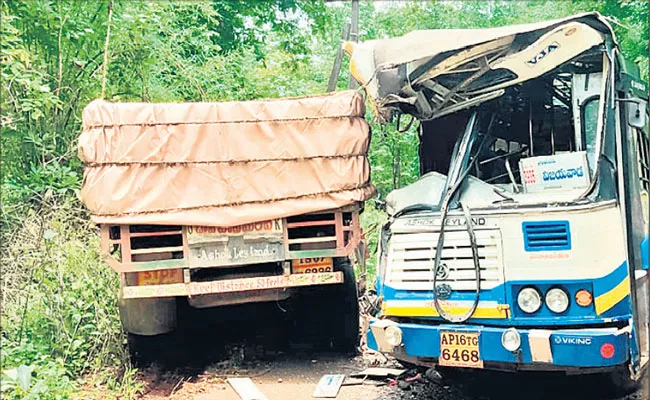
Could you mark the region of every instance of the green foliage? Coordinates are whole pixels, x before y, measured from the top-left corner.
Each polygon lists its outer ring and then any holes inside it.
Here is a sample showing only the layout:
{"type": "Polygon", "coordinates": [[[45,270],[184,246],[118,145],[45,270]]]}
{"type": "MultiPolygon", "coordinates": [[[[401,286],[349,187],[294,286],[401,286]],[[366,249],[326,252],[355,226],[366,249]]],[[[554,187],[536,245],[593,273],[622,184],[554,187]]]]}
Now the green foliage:
{"type": "Polygon", "coordinates": [[[120,328],[115,295],[118,288],[117,276],[102,262],[97,252],[98,236],[96,229],[74,200],[58,200],[54,198],[37,209],[27,209],[18,229],[2,234],[2,242],[7,244],[2,250],[3,267],[2,316],[2,350],[0,363],[6,379],[3,379],[3,398],[57,399],[70,394],[74,388],[74,382],[81,374],[94,372],[104,366],[118,366],[122,369],[128,368],[128,359],[123,346],[124,338],[120,328]],[[30,383],[20,386],[16,373],[21,365],[31,368],[30,383]]]}
{"type": "Polygon", "coordinates": [[[33,198],[40,200],[39,194],[48,192],[48,190],[57,194],[72,194],[80,188],[80,180],[79,173],[67,165],[61,165],[56,159],[53,162],[42,165],[32,165],[27,174],[20,174],[14,177],[7,177],[6,181],[3,185],[3,193],[14,196],[14,199],[7,197],[2,199],[9,202],[33,198]]]}
{"type": "Polygon", "coordinates": [[[366,263],[367,274],[368,276],[367,282],[369,286],[373,286],[374,280],[376,273],[376,258],[377,246],[380,235],[380,231],[381,227],[387,218],[384,213],[376,208],[373,202],[368,202],[365,207],[364,211],[360,217],[360,222],[363,228],[365,238],[370,256],[366,263]]]}

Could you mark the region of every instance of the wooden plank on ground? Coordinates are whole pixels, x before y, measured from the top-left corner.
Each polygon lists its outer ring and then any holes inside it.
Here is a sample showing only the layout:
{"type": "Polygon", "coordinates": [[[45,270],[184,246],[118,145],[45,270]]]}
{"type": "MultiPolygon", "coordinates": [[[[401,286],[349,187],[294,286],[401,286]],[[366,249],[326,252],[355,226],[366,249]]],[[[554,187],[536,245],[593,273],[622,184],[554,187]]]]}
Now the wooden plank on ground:
{"type": "Polygon", "coordinates": [[[242,400],[269,400],[256,386],[250,378],[228,378],[227,381],[238,394],[242,400]]]}

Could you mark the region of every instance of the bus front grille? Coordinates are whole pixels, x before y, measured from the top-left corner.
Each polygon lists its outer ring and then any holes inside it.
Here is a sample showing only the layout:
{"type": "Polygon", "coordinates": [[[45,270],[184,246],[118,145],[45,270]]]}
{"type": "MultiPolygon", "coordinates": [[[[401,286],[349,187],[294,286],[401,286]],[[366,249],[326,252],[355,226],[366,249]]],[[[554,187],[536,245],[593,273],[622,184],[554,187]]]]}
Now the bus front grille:
{"type": "MultiPolygon", "coordinates": [[[[433,286],[433,272],[436,249],[439,235],[438,230],[429,232],[405,233],[393,232],[388,248],[388,261],[385,281],[387,285],[395,289],[404,290],[422,290],[431,291],[433,286]]],[[[464,229],[454,231],[445,231],[443,248],[441,255],[441,267],[436,282],[449,284],[453,290],[476,290],[476,277],[471,245],[468,233],[464,229]]],[[[481,289],[491,289],[504,282],[501,242],[501,235],[499,229],[475,230],[481,274],[481,289]]]]}

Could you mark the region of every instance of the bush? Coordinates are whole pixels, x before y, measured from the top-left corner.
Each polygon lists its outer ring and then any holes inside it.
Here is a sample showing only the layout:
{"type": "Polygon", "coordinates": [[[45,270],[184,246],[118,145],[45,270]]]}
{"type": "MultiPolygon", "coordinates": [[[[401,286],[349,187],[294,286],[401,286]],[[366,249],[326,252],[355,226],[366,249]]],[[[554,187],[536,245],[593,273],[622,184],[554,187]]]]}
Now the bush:
{"type": "Polygon", "coordinates": [[[129,368],[124,336],[120,327],[116,296],[119,285],[117,275],[101,261],[98,253],[99,243],[97,230],[76,200],[68,196],[52,196],[38,208],[13,209],[14,219],[3,214],[3,221],[20,220],[21,224],[2,231],[2,256],[3,262],[2,285],[2,351],[0,365],[3,374],[2,398],[52,399],[65,398],[72,393],[78,378],[84,374],[93,373],[106,366],[119,367],[123,371],[129,368]]]}
{"type": "Polygon", "coordinates": [[[360,223],[363,229],[366,242],[369,254],[366,262],[367,272],[366,282],[371,285],[374,285],[374,283],[376,272],[376,256],[377,246],[380,234],[380,230],[382,225],[386,219],[385,213],[377,209],[372,201],[367,201],[365,207],[364,211],[360,216],[360,223]]]}

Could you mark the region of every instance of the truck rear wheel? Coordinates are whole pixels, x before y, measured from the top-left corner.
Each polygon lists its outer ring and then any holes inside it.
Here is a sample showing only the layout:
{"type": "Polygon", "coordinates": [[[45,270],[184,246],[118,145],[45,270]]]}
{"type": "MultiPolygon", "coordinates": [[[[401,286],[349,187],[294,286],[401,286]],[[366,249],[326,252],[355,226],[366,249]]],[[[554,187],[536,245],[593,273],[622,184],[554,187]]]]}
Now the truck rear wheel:
{"type": "Polygon", "coordinates": [[[145,366],[154,362],[163,361],[159,358],[169,350],[169,346],[165,346],[169,334],[157,335],[149,336],[127,333],[127,341],[130,359],[132,364],[137,367],[145,366]]]}
{"type": "Polygon", "coordinates": [[[337,350],[351,354],[355,353],[359,343],[359,315],[358,294],[354,270],[349,260],[345,259],[339,266],[339,270],[343,272],[344,278],[343,284],[334,286],[337,292],[333,298],[334,303],[338,303],[337,306],[330,309],[331,317],[333,317],[332,326],[333,330],[332,341],[332,347],[337,350]]]}
{"type": "Polygon", "coordinates": [[[294,299],[294,306],[296,313],[297,339],[300,341],[308,339],[319,347],[324,347],[349,354],[354,354],[359,343],[359,311],[356,281],[353,267],[347,258],[335,259],[334,270],[343,272],[343,283],[303,288],[294,299]]]}

